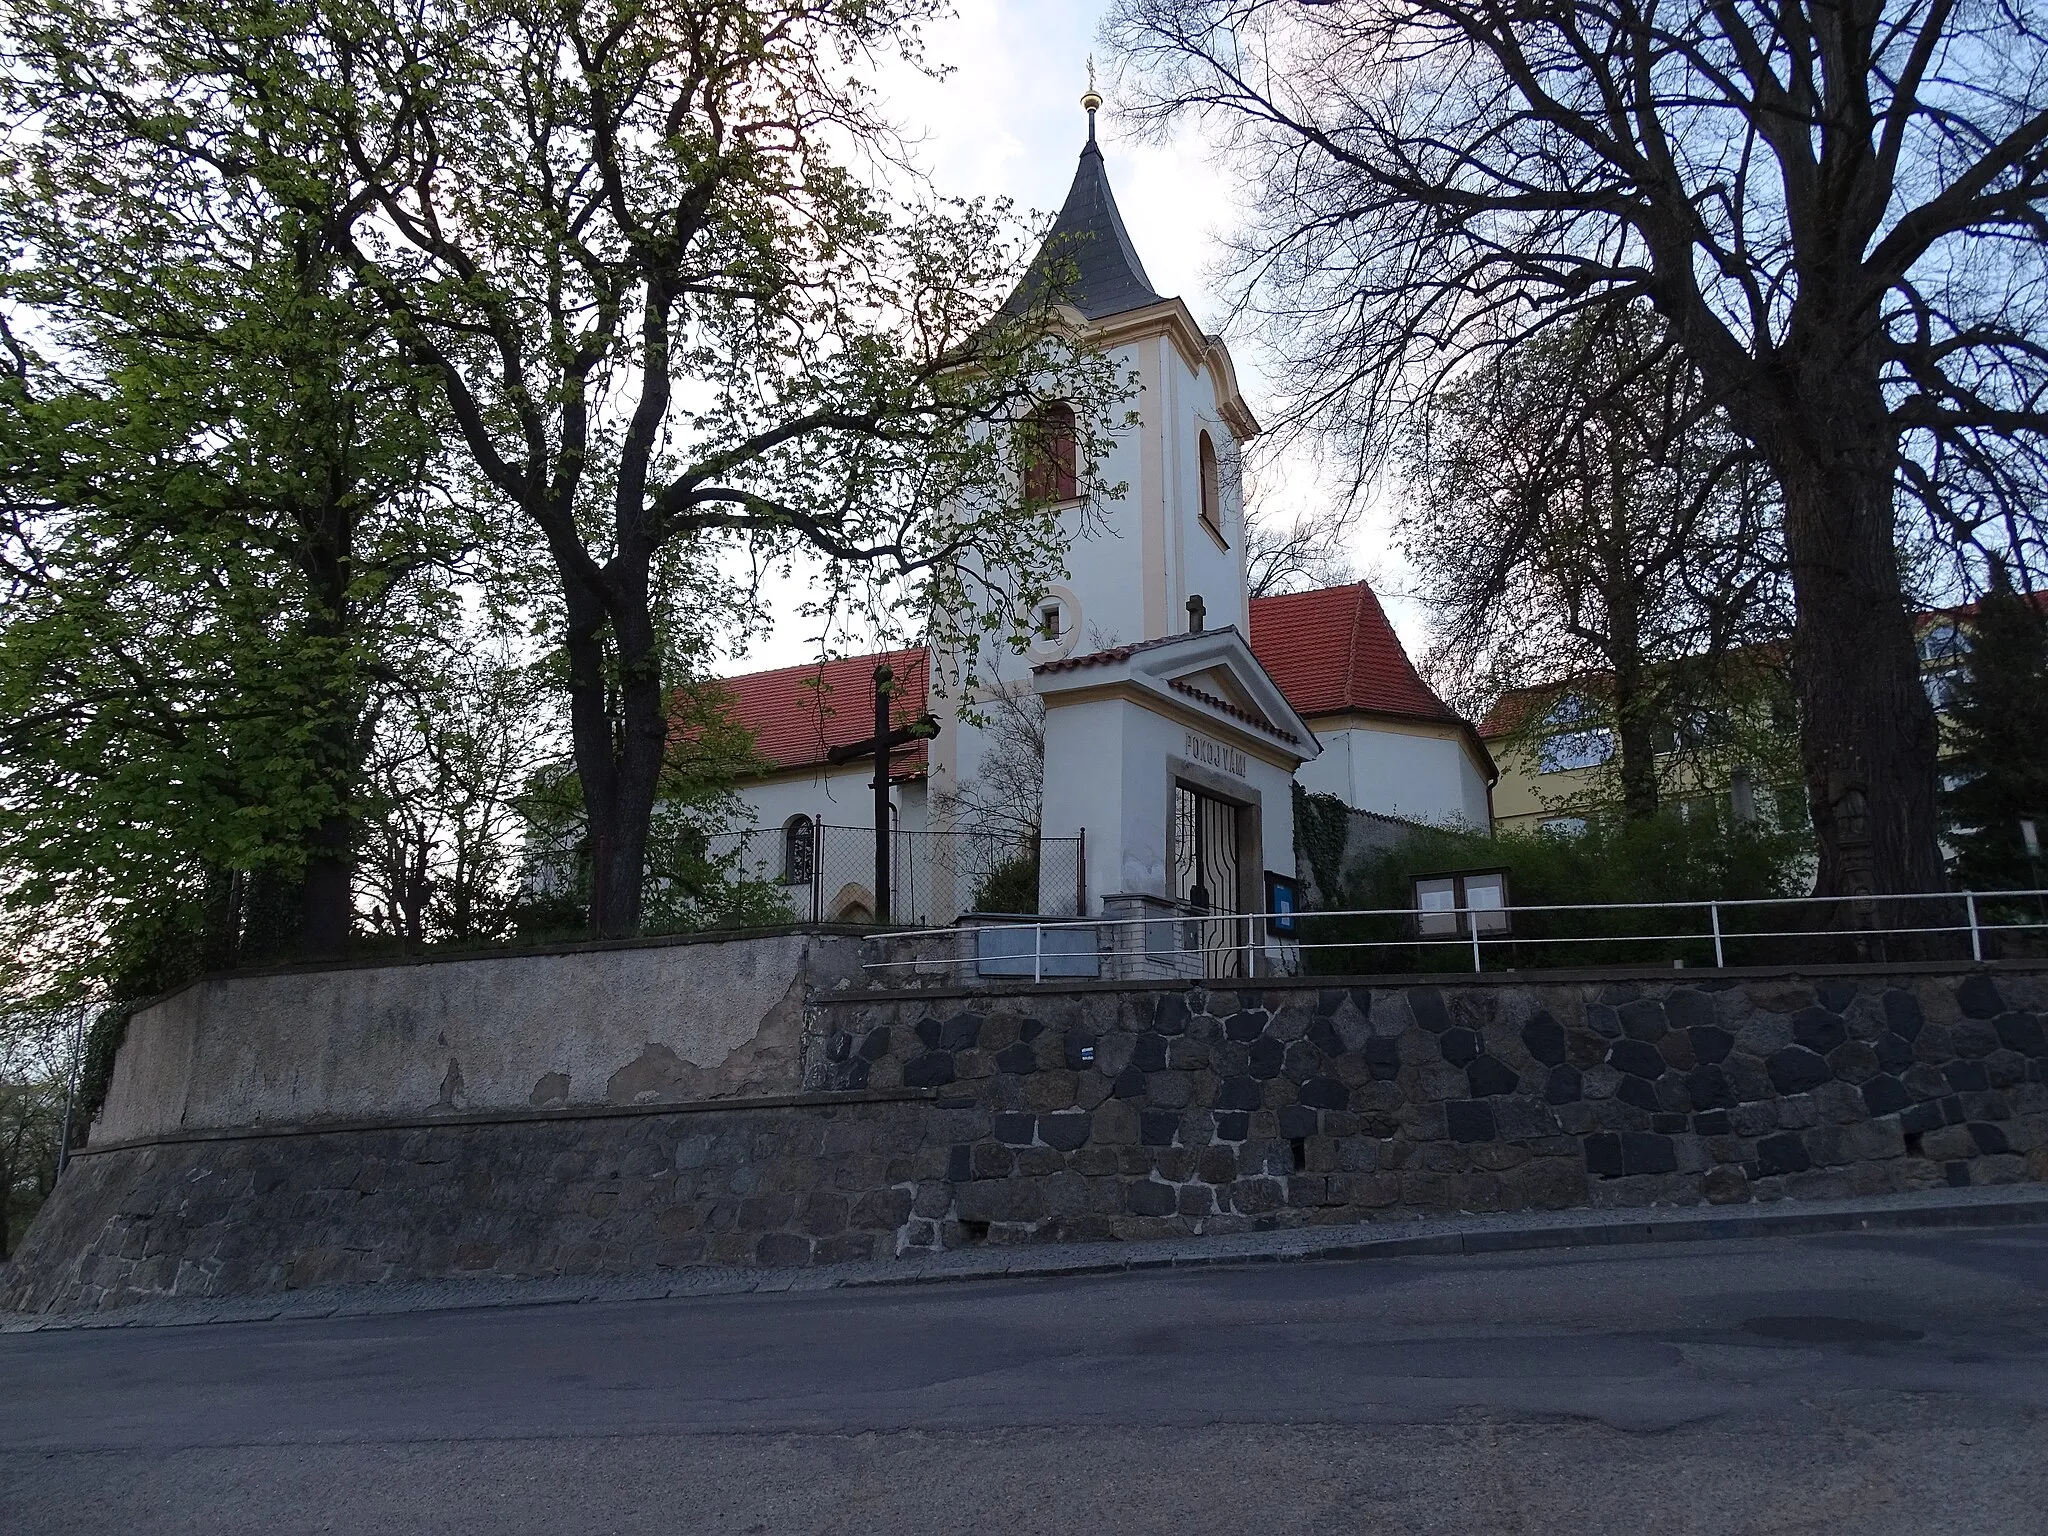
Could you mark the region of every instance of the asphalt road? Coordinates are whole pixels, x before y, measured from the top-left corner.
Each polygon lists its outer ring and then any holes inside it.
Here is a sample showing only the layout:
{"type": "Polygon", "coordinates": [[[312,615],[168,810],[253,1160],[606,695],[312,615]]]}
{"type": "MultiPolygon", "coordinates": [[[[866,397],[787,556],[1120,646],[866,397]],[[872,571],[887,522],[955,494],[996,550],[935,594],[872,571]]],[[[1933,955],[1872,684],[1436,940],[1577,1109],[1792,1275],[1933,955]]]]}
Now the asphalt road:
{"type": "Polygon", "coordinates": [[[0,1532],[137,1536],[160,1532],[1004,1532],[1232,1532],[1970,1532],[2048,1532],[2048,1230],[2016,1228],[1325,1264],[657,1302],[510,1308],[351,1320],[0,1335],[0,1532]]]}

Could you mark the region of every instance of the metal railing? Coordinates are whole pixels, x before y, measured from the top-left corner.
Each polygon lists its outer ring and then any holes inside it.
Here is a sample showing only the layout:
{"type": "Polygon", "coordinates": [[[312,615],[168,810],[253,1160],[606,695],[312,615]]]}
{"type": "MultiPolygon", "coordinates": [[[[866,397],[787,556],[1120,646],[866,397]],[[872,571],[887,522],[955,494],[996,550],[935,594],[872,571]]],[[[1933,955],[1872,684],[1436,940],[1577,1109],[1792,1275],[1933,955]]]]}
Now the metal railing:
{"type": "MultiPolygon", "coordinates": [[[[942,938],[959,939],[959,953],[869,959],[868,972],[983,966],[988,947],[980,935],[1001,931],[1003,956],[1014,965],[1029,956],[1031,980],[1073,973],[1065,962],[1083,949],[1078,932],[1092,929],[1101,966],[1126,975],[1217,975],[1217,957],[1246,958],[1244,974],[1275,973],[1323,968],[1301,964],[1325,951],[1456,952],[1476,974],[1504,955],[1513,969],[1543,966],[1566,946],[1649,946],[1663,951],[1656,959],[1684,965],[1689,950],[1718,970],[1729,965],[1925,958],[2048,958],[2048,889],[1847,897],[1786,897],[1442,908],[1370,908],[1239,915],[1244,927],[1227,945],[1204,945],[1200,934],[1214,915],[1192,911],[1157,917],[1101,917],[1037,923],[963,924],[898,932],[886,936],[934,952],[942,938]],[[1610,921],[1613,914],[1653,914],[1665,920],[1630,923],[1630,932],[1594,931],[1600,922],[1581,922],[1573,932],[1527,930],[1575,926],[1558,920],[1572,916],[1610,921]],[[1819,919],[1801,924],[1771,915],[1784,909],[1819,919]],[[1424,931],[1449,919],[1457,931],[1445,934],[1424,931]],[[1172,942],[1161,946],[1149,931],[1163,928],[1172,942]],[[1403,930],[1374,938],[1371,926],[1403,930]],[[1275,931],[1275,922],[1292,923],[1293,932],[1275,931]],[[1486,931],[1506,918],[1506,931],[1486,931]]],[[[982,974],[1023,976],[1021,965],[982,974]]]]}

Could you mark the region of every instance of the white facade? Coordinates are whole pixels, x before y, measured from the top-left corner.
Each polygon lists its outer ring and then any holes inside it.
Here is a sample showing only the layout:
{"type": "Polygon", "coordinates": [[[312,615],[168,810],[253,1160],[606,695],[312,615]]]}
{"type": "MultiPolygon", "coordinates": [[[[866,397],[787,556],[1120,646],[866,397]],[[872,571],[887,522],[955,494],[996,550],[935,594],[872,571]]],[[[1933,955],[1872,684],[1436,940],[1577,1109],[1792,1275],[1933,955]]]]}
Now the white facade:
{"type": "Polygon", "coordinates": [[[1454,727],[1343,716],[1312,721],[1324,752],[1297,775],[1305,790],[1336,795],[1354,808],[1404,820],[1443,825],[1455,823],[1483,831],[1491,826],[1491,804],[1487,777],[1464,732],[1454,727]]]}

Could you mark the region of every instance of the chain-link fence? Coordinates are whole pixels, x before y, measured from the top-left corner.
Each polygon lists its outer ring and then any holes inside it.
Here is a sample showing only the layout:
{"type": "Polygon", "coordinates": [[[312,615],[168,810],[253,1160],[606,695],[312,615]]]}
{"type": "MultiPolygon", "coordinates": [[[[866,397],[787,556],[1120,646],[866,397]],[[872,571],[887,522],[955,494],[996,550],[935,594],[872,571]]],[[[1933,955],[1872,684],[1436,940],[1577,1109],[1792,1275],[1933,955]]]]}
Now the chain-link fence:
{"type": "MultiPolygon", "coordinates": [[[[1080,910],[1083,850],[1081,838],[1019,838],[966,831],[896,831],[891,835],[888,915],[891,923],[930,926],[947,924],[970,912],[1071,916],[1080,910]]],[[[872,829],[818,824],[814,829],[814,855],[810,870],[816,921],[874,922],[876,918],[876,839],[872,829]]]]}

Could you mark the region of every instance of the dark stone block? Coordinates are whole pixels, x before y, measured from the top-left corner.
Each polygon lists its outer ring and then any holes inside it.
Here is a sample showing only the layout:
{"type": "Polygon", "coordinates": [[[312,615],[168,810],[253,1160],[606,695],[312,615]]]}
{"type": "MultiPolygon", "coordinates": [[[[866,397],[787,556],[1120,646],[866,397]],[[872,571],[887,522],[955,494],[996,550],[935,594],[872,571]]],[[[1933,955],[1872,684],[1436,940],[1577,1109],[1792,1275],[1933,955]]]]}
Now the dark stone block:
{"type": "Polygon", "coordinates": [[[1958,1093],[1988,1091],[1990,1085],[1987,1069],[1981,1061],[1951,1062],[1942,1071],[1952,1091],[1958,1093]]]}
{"type": "Polygon", "coordinates": [[[1283,1107],[1278,1113],[1279,1135],[1290,1140],[1301,1139],[1318,1134],[1321,1128],[1319,1113],[1307,1106],[1298,1104],[1283,1107]]]}
{"type": "Polygon", "coordinates": [[[1088,1112],[1074,1111],[1043,1115],[1037,1118],[1038,1137],[1048,1146],[1062,1152],[1074,1152],[1087,1142],[1091,1128],[1091,1118],[1088,1112]]]}
{"type": "Polygon", "coordinates": [[[1026,1113],[1006,1112],[993,1116],[991,1133],[996,1139],[1012,1146],[1029,1146],[1036,1140],[1036,1126],[1035,1117],[1026,1113]]]}
{"type": "Polygon", "coordinates": [[[1663,1105],[1654,1084],[1638,1077],[1625,1077],[1617,1087],[1615,1097],[1619,1101],[1653,1113],[1662,1110],[1663,1105]]]}
{"type": "Polygon", "coordinates": [[[1686,1076],[1686,1088],[1694,1110],[1724,1109],[1738,1103],[1738,1098],[1728,1081],[1725,1071],[1717,1064],[1697,1068],[1686,1076]]]}
{"type": "Polygon", "coordinates": [[[1144,1216],[1168,1216],[1176,1213],[1178,1202],[1177,1193],[1173,1186],[1159,1181],[1134,1181],[1126,1186],[1126,1209],[1133,1214],[1144,1216]]]}
{"type": "Polygon", "coordinates": [[[1035,1041],[1046,1029],[1045,1023],[1035,1018],[1026,1018],[1019,1027],[1019,1039],[1026,1042],[1035,1041]]]}
{"type": "Polygon", "coordinates": [[[1998,1126],[1982,1122],[1969,1122],[1966,1127],[1981,1154],[1988,1155],[2004,1154],[2010,1151],[2010,1145],[2004,1131],[1998,1126]]]}
{"type": "Polygon", "coordinates": [[[2030,1013],[2006,1013],[1996,1020],[1997,1035],[2004,1048],[2034,1057],[2048,1056],[2048,1040],[2044,1040],[2043,1028],[2038,1018],[2030,1013]]]}
{"type": "Polygon", "coordinates": [[[1924,1016],[1916,997],[1904,990],[1892,989],[1885,993],[1883,999],[1884,1011],[1891,1030],[1910,1042],[1916,1039],[1924,1023],[1924,1016]]]}
{"type": "Polygon", "coordinates": [[[870,1064],[866,1059],[854,1059],[839,1069],[838,1076],[840,1087],[847,1090],[857,1090],[865,1088],[869,1082],[870,1064]]]}
{"type": "Polygon", "coordinates": [[[1064,1061],[1069,1069],[1078,1070],[1094,1065],[1097,1041],[1093,1034],[1084,1030],[1069,1030],[1066,1034],[1064,1044],[1064,1061]]]}
{"type": "Polygon", "coordinates": [[[1956,1056],[1974,1059],[1984,1057],[1999,1049],[1999,1038],[1995,1025],[1988,1021],[1966,1019],[1957,1022],[1950,1030],[1951,1047],[1956,1056]]]}
{"type": "Polygon", "coordinates": [[[1879,1075],[1862,1084],[1861,1092],[1868,1111],[1873,1116],[1881,1116],[1907,1110],[1912,1104],[1912,1096],[1899,1079],[1889,1075],[1879,1075]]]}
{"type": "Polygon", "coordinates": [[[1175,1111],[1144,1111],[1140,1117],[1140,1142],[1146,1146],[1165,1147],[1174,1145],[1180,1128],[1180,1117],[1175,1111]]]}
{"type": "Polygon", "coordinates": [[[891,1039],[890,1030],[886,1025],[872,1030],[864,1037],[859,1048],[861,1058],[871,1062],[881,1060],[889,1054],[891,1039]]]}
{"type": "Polygon", "coordinates": [[[1650,998],[1624,1004],[1617,1011],[1624,1035],[1631,1040],[1653,1043],[1662,1039],[1670,1028],[1663,1004],[1650,998]]]}
{"type": "Polygon", "coordinates": [[[1383,1066],[1397,1069],[1399,1065],[1398,1039],[1384,1037],[1373,1037],[1366,1040],[1362,1053],[1364,1060],[1373,1067],[1383,1066]]]}
{"type": "Polygon", "coordinates": [[[1971,1181],[1968,1162],[1959,1160],[1944,1164],[1944,1173],[1946,1181],[1951,1187],[1968,1187],[1971,1181]]]}
{"type": "Polygon", "coordinates": [[[1229,1040],[1239,1043],[1250,1043],[1262,1037],[1269,1018],[1263,1011],[1244,1010],[1232,1014],[1225,1022],[1225,1034],[1229,1040]]]}
{"type": "Polygon", "coordinates": [[[952,1055],[942,1052],[933,1052],[910,1059],[903,1067],[902,1080],[906,1087],[936,1087],[951,1083],[955,1080],[955,1065],[952,1055]]]}
{"type": "Polygon", "coordinates": [[[1991,1019],[2006,1011],[2006,1006],[1995,984],[1989,975],[1978,973],[1966,978],[1957,989],[1956,998],[1958,1005],[1965,1016],[1978,1019],[1991,1019]]]}
{"type": "Polygon", "coordinates": [[[829,1038],[826,1055],[829,1062],[838,1063],[846,1061],[851,1054],[853,1046],[852,1036],[844,1031],[835,1031],[829,1038]]]}
{"type": "Polygon", "coordinates": [[[955,1145],[949,1149],[947,1178],[950,1182],[963,1183],[974,1179],[972,1145],[955,1145]]]}
{"type": "Polygon", "coordinates": [[[1687,1036],[1697,1061],[1703,1065],[1714,1065],[1723,1062],[1733,1048],[1734,1037],[1731,1032],[1712,1024],[1688,1027],[1687,1036]]]}
{"type": "Polygon", "coordinates": [[[1439,1038],[1439,1048],[1444,1060],[1453,1065],[1464,1066],[1477,1059],[1485,1048],[1479,1033],[1463,1027],[1446,1030],[1439,1038]]]}
{"type": "Polygon", "coordinates": [[[1185,1032],[1189,1016],[1188,1001],[1185,993],[1166,993],[1155,1002],[1153,1029],[1163,1035],[1178,1035],[1185,1032]]]}
{"type": "Polygon", "coordinates": [[[1664,1135],[1674,1135],[1687,1132],[1689,1116],[1683,1113],[1659,1113],[1652,1116],[1652,1131],[1664,1135]]]}
{"type": "Polygon", "coordinates": [[[1632,1076],[1652,1081],[1664,1074],[1668,1064],[1654,1046],[1640,1040],[1624,1039],[1615,1042],[1608,1051],[1608,1061],[1619,1070],[1632,1076]]]}
{"type": "Polygon", "coordinates": [[[1855,998],[1857,989],[1854,983],[1840,980],[1819,981],[1815,985],[1815,993],[1822,1007],[1836,1014],[1844,1012],[1855,998]]]}
{"type": "Polygon", "coordinates": [[[1624,1172],[1620,1135],[1616,1133],[1604,1132],[1586,1136],[1583,1140],[1587,1170],[1591,1174],[1602,1177],[1621,1177],[1624,1172]]]}
{"type": "Polygon", "coordinates": [[[1944,1123],[1952,1125],[1962,1123],[1967,1119],[1960,1097],[1954,1093],[1938,1101],[1944,1117],[1944,1123]]]}
{"type": "Polygon", "coordinates": [[[808,1238],[786,1233],[769,1233],[760,1238],[756,1246],[756,1261],[765,1267],[789,1267],[809,1264],[812,1256],[812,1244],[808,1238]]]}
{"type": "Polygon", "coordinates": [[[1335,1013],[1343,1004],[1349,994],[1344,988],[1325,988],[1318,991],[1316,1010],[1317,1016],[1326,1018],[1335,1013]]]}
{"type": "Polygon", "coordinates": [[[1581,1075],[1578,1070],[1568,1065],[1560,1065],[1553,1068],[1547,1077],[1545,1089],[1545,1101],[1553,1105],[1579,1102],[1583,1095],[1583,1087],[1581,1075]]]}
{"type": "Polygon", "coordinates": [[[983,1019],[980,1015],[962,1012],[946,1020],[941,1029],[938,1049],[951,1052],[972,1049],[978,1045],[983,1019]]]}
{"type": "Polygon", "coordinates": [[[1342,1037],[1328,1018],[1319,1016],[1311,1021],[1305,1033],[1305,1038],[1327,1058],[1334,1058],[1343,1054],[1345,1049],[1342,1037]]]}
{"type": "Polygon", "coordinates": [[[1548,1011],[1539,1011],[1526,1022],[1521,1032],[1522,1042],[1533,1058],[1544,1065],[1554,1067],[1563,1065],[1567,1059],[1567,1037],[1563,1028],[1548,1011]]]}
{"type": "Polygon", "coordinates": [[[1847,1024],[1838,1014],[1818,1007],[1800,1009],[1793,1017],[1792,1026],[1795,1041],[1809,1050],[1824,1055],[1842,1045],[1847,1039],[1847,1024]]]}
{"type": "Polygon", "coordinates": [[[1669,1136],[1645,1132],[1622,1132],[1620,1136],[1623,1169],[1628,1174],[1655,1174],[1676,1172],[1676,1156],[1675,1145],[1669,1136]]]}
{"type": "Polygon", "coordinates": [[[1467,1068],[1467,1079],[1473,1098],[1484,1098],[1515,1093],[1520,1087],[1519,1074],[1493,1056],[1482,1056],[1467,1068]]]}
{"type": "Polygon", "coordinates": [[[1114,1080],[1111,1091],[1113,1096],[1120,1099],[1136,1099],[1144,1097],[1146,1092],[1146,1074],[1133,1063],[1119,1073],[1114,1080]]]}
{"type": "Polygon", "coordinates": [[[1281,1042],[1268,1036],[1262,1036],[1251,1044],[1248,1070],[1254,1078],[1269,1079],[1279,1076],[1284,1063],[1285,1047],[1281,1042]]]}
{"type": "Polygon", "coordinates": [[[1586,1012],[1588,1026],[1601,1036],[1611,1040],[1620,1038],[1623,1031],[1615,1007],[1602,1003],[1587,1004],[1586,1012]]]}
{"type": "Polygon", "coordinates": [[[1483,1142],[1497,1139],[1497,1129],[1492,1105],[1483,1101],[1453,1101],[1445,1103],[1447,1131],[1455,1142],[1483,1142]]]}
{"type": "Polygon", "coordinates": [[[1938,1129],[1946,1123],[1940,1103],[1936,1101],[1927,1101],[1911,1105],[1899,1113],[1899,1122],[1902,1133],[1919,1134],[1938,1129]]]}
{"type": "Polygon", "coordinates": [[[1216,1140],[1224,1142],[1242,1142],[1249,1138],[1249,1114],[1241,1111],[1216,1111],[1214,1115],[1216,1140]]]}
{"type": "Polygon", "coordinates": [[[1912,1065],[1916,1058],[1911,1042],[1898,1033],[1888,1031],[1875,1042],[1873,1047],[1881,1068],[1888,1072],[1897,1073],[1912,1065]]]}
{"type": "Polygon", "coordinates": [[[1677,989],[1665,1001],[1665,1011],[1672,1028],[1689,1031],[1698,1028],[1713,1026],[1715,1010],[1712,998],[1705,993],[1692,989],[1677,989]]]}
{"type": "Polygon", "coordinates": [[[1318,1110],[1343,1110],[1349,1107],[1349,1091],[1342,1081],[1328,1077],[1316,1077],[1309,1080],[1301,1086],[1300,1100],[1302,1104],[1318,1110]]]}
{"type": "Polygon", "coordinates": [[[1760,1172],[1765,1176],[1800,1172],[1812,1167],[1812,1160],[1804,1143],[1796,1133],[1789,1132],[1761,1139],[1757,1145],[1757,1158],[1760,1172]]]}
{"type": "Polygon", "coordinates": [[[1420,1026],[1434,1033],[1440,1034],[1452,1026],[1442,991],[1436,987],[1413,987],[1406,990],[1406,998],[1413,1016],[1420,1026]]]}
{"type": "Polygon", "coordinates": [[[1220,1084],[1215,1107],[1224,1110],[1255,1110],[1263,1105],[1263,1093],[1259,1080],[1248,1076],[1227,1078],[1220,1084]]]}
{"type": "Polygon", "coordinates": [[[919,1020],[914,1027],[914,1032],[919,1043],[928,1051],[938,1049],[942,1026],[937,1019],[928,1017],[919,1020]]]}
{"type": "Polygon", "coordinates": [[[1138,1037],[1134,1046],[1130,1064],[1147,1073],[1165,1070],[1168,1058],[1168,1042],[1162,1034],[1146,1034],[1138,1037]]]}
{"type": "Polygon", "coordinates": [[[1029,1074],[1037,1069],[1036,1054],[1031,1045],[1019,1040],[995,1055],[995,1063],[999,1071],[1015,1075],[1029,1074]]]}
{"type": "Polygon", "coordinates": [[[1695,1133],[1704,1136],[1725,1136],[1731,1134],[1730,1118],[1726,1109],[1715,1109],[1700,1112],[1693,1115],[1692,1124],[1695,1133]]]}
{"type": "Polygon", "coordinates": [[[1800,1045],[1791,1045],[1773,1053],[1767,1060],[1766,1064],[1772,1083],[1779,1093],[1789,1095],[1807,1092],[1828,1079],[1827,1062],[1812,1050],[1800,1045]]]}

